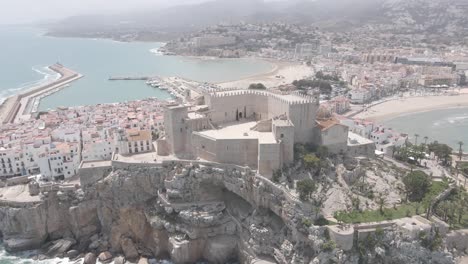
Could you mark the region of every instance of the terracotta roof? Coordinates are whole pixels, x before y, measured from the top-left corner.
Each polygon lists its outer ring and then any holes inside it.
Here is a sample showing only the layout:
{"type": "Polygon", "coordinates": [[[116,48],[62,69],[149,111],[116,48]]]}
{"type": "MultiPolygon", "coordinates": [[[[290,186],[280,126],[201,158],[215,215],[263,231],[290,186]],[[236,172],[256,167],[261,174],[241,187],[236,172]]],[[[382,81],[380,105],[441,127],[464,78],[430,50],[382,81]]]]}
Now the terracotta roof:
{"type": "Polygon", "coordinates": [[[152,137],[151,133],[150,131],[142,130],[143,131],[135,130],[128,130],[128,140],[131,141],[151,141],[152,137]]]}
{"type": "Polygon", "coordinates": [[[325,131],[336,125],[341,125],[339,121],[335,118],[329,118],[331,119],[321,120],[316,120],[316,122],[318,127],[321,131],[325,131]]]}

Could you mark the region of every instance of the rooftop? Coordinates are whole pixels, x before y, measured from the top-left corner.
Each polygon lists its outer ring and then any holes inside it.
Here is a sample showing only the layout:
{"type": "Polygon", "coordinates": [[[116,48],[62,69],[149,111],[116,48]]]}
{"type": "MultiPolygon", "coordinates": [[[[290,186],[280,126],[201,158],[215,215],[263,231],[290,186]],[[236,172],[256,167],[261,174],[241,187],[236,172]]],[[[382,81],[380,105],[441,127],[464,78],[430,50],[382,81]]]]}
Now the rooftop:
{"type": "Polygon", "coordinates": [[[348,145],[360,145],[371,144],[375,143],[373,141],[363,137],[357,134],[350,132],[348,134],[348,145]]]}
{"type": "Polygon", "coordinates": [[[201,135],[215,139],[250,139],[258,139],[260,143],[272,144],[277,142],[272,132],[260,132],[251,130],[258,122],[252,121],[253,122],[238,123],[240,122],[227,123],[222,127],[216,130],[209,130],[198,132],[197,133],[201,135]]]}

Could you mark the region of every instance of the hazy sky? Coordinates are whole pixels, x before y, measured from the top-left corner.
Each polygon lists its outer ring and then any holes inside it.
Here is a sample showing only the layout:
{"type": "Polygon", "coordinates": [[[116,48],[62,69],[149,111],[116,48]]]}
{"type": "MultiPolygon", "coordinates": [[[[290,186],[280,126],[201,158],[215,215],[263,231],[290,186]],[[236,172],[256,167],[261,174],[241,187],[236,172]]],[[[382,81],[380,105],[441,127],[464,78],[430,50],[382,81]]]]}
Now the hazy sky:
{"type": "Polygon", "coordinates": [[[8,24],[25,23],[62,18],[74,15],[83,14],[97,14],[105,12],[116,13],[134,9],[165,7],[172,5],[184,4],[202,2],[207,0],[0,0],[0,24],[8,24]]]}

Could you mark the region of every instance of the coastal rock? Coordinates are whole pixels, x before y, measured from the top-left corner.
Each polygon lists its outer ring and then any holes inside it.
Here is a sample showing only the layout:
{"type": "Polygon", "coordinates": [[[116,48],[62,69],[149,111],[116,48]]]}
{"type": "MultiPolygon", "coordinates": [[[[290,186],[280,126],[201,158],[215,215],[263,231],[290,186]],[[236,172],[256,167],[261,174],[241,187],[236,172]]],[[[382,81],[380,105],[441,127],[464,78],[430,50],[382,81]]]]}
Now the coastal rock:
{"type": "Polygon", "coordinates": [[[125,258],[123,256],[119,256],[114,259],[114,264],[124,264],[125,262],[125,258]]]}
{"type": "Polygon", "coordinates": [[[96,264],[97,259],[95,254],[93,253],[87,253],[84,258],[83,263],[84,264],[96,264]]]}
{"type": "Polygon", "coordinates": [[[40,204],[27,206],[23,208],[7,207],[0,207],[0,229],[2,232],[4,244],[7,251],[14,252],[39,248],[47,238],[47,218],[46,209],[43,203],[40,204]]]}
{"type": "Polygon", "coordinates": [[[109,251],[105,251],[105,252],[100,253],[98,257],[99,261],[104,262],[110,262],[111,258],[112,260],[112,255],[109,251]]]}
{"type": "Polygon", "coordinates": [[[130,238],[125,237],[121,239],[121,247],[124,254],[127,260],[135,261],[138,259],[139,255],[139,254],[133,242],[130,238]]]}
{"type": "Polygon", "coordinates": [[[46,254],[47,255],[50,257],[55,257],[61,255],[62,255],[69,250],[72,246],[76,244],[76,241],[73,239],[60,239],[55,241],[53,241],[51,246],[47,249],[46,254]]]}
{"type": "Polygon", "coordinates": [[[69,259],[73,259],[77,258],[80,254],[81,253],[77,250],[69,250],[66,254],[69,259]]]}
{"type": "Polygon", "coordinates": [[[143,257],[141,258],[140,258],[137,264],[149,264],[148,259],[143,257]]]}
{"type": "Polygon", "coordinates": [[[179,238],[172,237],[169,239],[169,243],[171,259],[176,263],[194,263],[198,260],[202,258],[203,251],[205,246],[205,241],[200,239],[194,240],[179,239],[179,238]]]}
{"type": "Polygon", "coordinates": [[[226,263],[231,257],[235,256],[237,245],[238,238],[233,236],[220,236],[208,239],[204,250],[203,257],[207,260],[212,263],[226,263]]]}

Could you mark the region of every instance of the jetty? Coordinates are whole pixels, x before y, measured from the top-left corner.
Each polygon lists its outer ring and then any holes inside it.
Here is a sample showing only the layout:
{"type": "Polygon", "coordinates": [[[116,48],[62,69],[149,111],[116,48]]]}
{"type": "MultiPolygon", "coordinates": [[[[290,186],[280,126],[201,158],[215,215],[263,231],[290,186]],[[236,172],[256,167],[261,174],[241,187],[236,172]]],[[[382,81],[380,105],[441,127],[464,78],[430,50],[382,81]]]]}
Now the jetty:
{"type": "Polygon", "coordinates": [[[65,67],[59,63],[47,67],[60,75],[60,78],[52,82],[35,87],[19,94],[8,98],[5,101],[0,107],[0,123],[3,124],[18,122],[22,120],[26,120],[30,118],[32,111],[37,108],[36,104],[38,104],[38,99],[42,98],[46,95],[51,94],[61,89],[70,83],[83,77],[83,75],[65,67]]]}
{"type": "Polygon", "coordinates": [[[129,81],[133,80],[138,81],[146,81],[152,78],[150,77],[109,77],[108,81],[117,81],[122,80],[129,81]]]}

